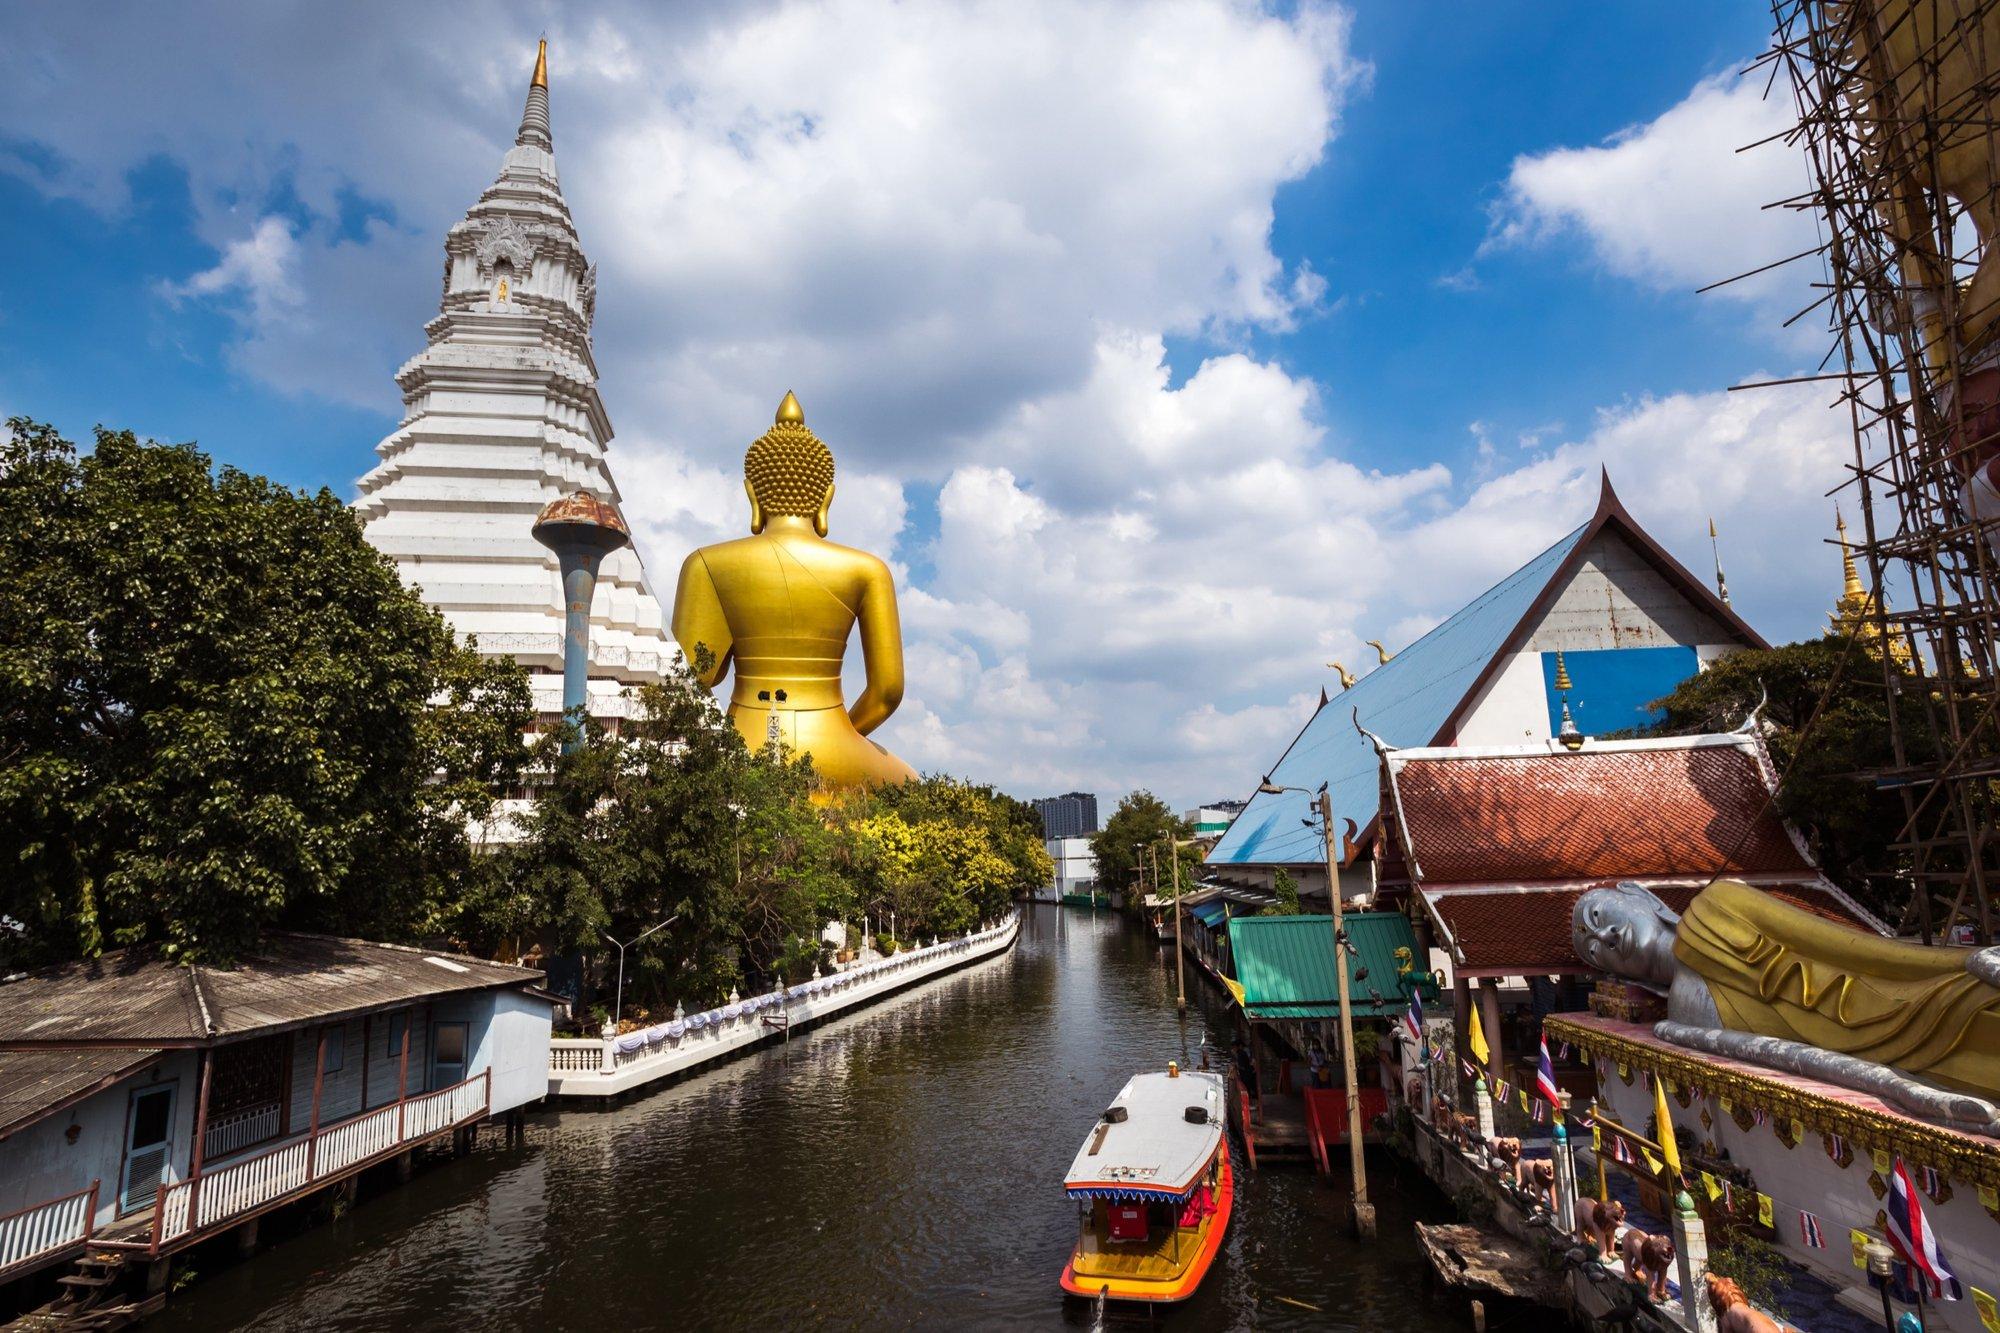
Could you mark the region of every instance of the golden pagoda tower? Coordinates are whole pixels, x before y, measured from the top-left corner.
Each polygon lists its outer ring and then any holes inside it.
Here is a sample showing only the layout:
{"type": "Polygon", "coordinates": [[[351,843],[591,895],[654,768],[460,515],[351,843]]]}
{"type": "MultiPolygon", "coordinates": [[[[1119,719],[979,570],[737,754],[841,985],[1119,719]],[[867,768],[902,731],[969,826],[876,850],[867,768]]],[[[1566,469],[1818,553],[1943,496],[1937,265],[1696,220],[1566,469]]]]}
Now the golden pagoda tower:
{"type": "MultiPolygon", "coordinates": [[[[1877,616],[1874,595],[1866,590],[1859,576],[1843,515],[1836,507],[1836,530],[1841,552],[1843,575],[1843,591],[1829,617],[1831,634],[1858,637],[1870,652],[1880,653],[1883,636],[1881,622],[1877,616]]],[[[1888,639],[1889,654],[1899,666],[1909,667],[1911,658],[1909,646],[1899,635],[1888,639]]]]}

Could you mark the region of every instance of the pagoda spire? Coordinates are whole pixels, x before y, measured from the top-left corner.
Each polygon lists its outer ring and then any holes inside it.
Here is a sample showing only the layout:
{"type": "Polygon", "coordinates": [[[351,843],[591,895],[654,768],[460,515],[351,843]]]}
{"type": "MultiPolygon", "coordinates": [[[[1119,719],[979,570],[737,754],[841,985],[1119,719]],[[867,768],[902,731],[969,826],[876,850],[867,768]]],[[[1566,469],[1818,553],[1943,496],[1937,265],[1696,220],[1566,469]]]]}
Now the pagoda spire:
{"type": "Polygon", "coordinates": [[[549,99],[547,78],[546,43],[544,39],[539,42],[537,56],[516,141],[517,146],[531,146],[547,152],[553,151],[549,110],[549,99]]]}

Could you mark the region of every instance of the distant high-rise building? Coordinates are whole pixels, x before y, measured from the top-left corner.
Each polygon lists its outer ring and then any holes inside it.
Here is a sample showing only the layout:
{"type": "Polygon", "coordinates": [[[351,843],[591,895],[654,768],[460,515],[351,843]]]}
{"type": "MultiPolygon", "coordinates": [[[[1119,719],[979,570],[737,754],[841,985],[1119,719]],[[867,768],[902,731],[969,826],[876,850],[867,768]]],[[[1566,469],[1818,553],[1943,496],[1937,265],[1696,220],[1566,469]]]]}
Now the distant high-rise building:
{"type": "Polygon", "coordinates": [[[1045,838],[1052,839],[1086,836],[1097,832],[1099,828],[1096,796],[1090,793],[1072,792],[1059,796],[1034,800],[1030,803],[1042,818],[1045,838]]]}

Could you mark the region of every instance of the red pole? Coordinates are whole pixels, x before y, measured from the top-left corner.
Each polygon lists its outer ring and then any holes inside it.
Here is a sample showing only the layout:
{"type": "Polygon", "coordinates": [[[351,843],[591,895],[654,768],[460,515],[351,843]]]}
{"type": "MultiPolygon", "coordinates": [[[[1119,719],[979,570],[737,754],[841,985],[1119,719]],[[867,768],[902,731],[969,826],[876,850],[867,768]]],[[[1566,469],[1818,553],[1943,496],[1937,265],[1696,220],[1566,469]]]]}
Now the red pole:
{"type": "Polygon", "coordinates": [[[414,1010],[413,1006],[404,1011],[405,1027],[400,1055],[398,1083],[398,1116],[397,1143],[402,1143],[405,1134],[407,1075],[409,1050],[411,1046],[414,1010]]]}
{"type": "Polygon", "coordinates": [[[327,1029],[323,1026],[319,1029],[316,1045],[316,1064],[309,1127],[306,1180],[310,1181],[315,1178],[316,1152],[324,1069],[324,1059],[327,1029]]]}
{"type": "Polygon", "coordinates": [[[191,1150],[189,1214],[189,1234],[198,1230],[198,1208],[201,1189],[201,1177],[205,1156],[205,1138],[207,1126],[214,1054],[213,1048],[206,1048],[203,1052],[198,1095],[198,1106],[193,1146],[191,1150]]]}
{"type": "Polygon", "coordinates": [[[94,1233],[95,1227],[95,1214],[97,1209],[100,1184],[102,1180],[94,1180],[90,1189],[86,1217],[84,1236],[86,1243],[94,1233]]]}

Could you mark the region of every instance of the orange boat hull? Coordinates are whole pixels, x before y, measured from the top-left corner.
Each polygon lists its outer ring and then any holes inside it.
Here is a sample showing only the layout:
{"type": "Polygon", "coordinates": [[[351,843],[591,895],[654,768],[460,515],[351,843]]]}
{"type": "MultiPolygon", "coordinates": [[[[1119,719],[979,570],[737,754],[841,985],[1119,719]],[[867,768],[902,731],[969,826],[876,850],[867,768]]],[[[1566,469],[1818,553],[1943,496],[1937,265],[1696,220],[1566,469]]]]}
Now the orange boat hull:
{"type": "Polygon", "coordinates": [[[1159,1304],[1177,1303],[1193,1296],[1206,1275],[1220,1249],[1233,1209],[1233,1172],[1225,1142],[1216,1197],[1216,1210],[1193,1258],[1186,1270],[1170,1281],[1123,1278],[1077,1278],[1074,1255],[1061,1274],[1060,1285],[1068,1294],[1094,1299],[1101,1295],[1110,1300],[1159,1304]]]}

